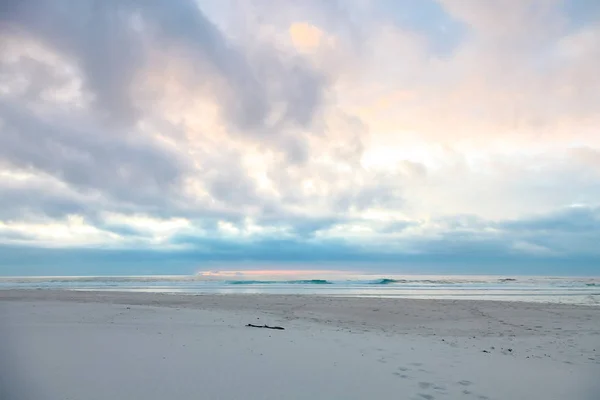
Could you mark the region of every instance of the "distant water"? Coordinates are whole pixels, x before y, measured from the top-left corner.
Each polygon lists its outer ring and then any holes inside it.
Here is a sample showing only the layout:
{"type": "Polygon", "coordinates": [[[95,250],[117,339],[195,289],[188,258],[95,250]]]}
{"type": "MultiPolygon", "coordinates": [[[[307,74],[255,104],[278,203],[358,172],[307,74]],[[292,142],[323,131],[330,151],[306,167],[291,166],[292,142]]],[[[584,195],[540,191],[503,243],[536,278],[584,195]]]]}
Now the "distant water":
{"type": "Polygon", "coordinates": [[[531,277],[467,276],[409,276],[391,275],[382,276],[347,273],[336,273],[326,279],[282,279],[279,274],[270,275],[266,273],[256,279],[257,275],[253,274],[251,280],[243,271],[232,275],[222,276],[218,274],[186,276],[128,276],[42,277],[0,277],[0,289],[51,289],[74,290],[142,292],[193,294],[309,294],[325,296],[370,297],[436,299],[469,299],[542,302],[600,305],[600,278],[531,277]]]}

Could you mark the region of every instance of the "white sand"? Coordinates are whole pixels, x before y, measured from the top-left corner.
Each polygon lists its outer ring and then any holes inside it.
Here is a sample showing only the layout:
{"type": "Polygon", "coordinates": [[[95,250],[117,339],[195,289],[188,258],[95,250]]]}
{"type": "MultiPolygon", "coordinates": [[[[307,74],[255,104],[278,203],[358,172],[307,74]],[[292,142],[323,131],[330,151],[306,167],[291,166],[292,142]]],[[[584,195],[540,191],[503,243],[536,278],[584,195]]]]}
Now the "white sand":
{"type": "Polygon", "coordinates": [[[204,296],[9,290],[0,292],[0,400],[189,399],[523,399],[600,400],[600,308],[577,306],[492,302],[322,298],[307,296],[212,295],[204,296]],[[244,327],[248,323],[266,323],[285,327],[284,332],[244,327]]]}

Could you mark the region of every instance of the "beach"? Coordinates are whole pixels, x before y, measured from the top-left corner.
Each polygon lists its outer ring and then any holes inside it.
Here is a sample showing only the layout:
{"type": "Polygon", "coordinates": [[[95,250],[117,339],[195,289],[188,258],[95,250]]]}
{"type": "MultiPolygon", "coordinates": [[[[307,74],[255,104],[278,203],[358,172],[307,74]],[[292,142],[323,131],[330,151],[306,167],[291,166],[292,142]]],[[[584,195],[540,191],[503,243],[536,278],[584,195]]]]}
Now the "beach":
{"type": "Polygon", "coordinates": [[[248,399],[469,399],[490,400],[544,399],[595,400],[600,399],[600,306],[471,300],[434,300],[326,297],[303,295],[265,295],[225,294],[191,295],[53,290],[0,290],[0,399],[7,399],[248,399]],[[247,324],[284,327],[280,330],[251,327],[247,324]]]}

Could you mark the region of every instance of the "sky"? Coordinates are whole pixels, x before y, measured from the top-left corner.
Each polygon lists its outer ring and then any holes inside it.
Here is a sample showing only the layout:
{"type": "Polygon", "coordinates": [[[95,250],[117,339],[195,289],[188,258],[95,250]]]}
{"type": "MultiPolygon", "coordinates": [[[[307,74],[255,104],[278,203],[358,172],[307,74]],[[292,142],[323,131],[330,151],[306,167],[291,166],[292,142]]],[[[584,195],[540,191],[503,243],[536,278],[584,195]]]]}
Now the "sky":
{"type": "Polygon", "coordinates": [[[179,274],[211,269],[338,269],[419,273],[600,275],[600,2],[593,0],[313,0],[295,1],[243,0],[5,0],[0,3],[0,275],[179,274]]]}

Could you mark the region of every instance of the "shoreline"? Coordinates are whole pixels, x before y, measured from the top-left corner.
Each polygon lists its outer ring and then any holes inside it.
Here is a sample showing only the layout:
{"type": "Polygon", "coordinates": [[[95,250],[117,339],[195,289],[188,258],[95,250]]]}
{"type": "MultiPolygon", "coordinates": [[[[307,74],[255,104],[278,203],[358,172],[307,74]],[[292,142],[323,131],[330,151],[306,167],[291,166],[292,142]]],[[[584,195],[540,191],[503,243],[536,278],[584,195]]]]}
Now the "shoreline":
{"type": "Polygon", "coordinates": [[[480,303],[486,303],[509,306],[515,304],[545,307],[562,307],[580,309],[596,309],[600,311],[600,303],[587,303],[549,302],[521,300],[503,300],[460,297],[451,299],[441,298],[424,298],[412,297],[367,295],[363,296],[337,294],[333,295],[323,294],[297,293],[284,294],[276,293],[243,293],[239,292],[223,293],[199,292],[183,292],[179,293],[173,292],[133,291],[108,289],[94,290],[85,289],[7,288],[0,290],[0,301],[29,300],[47,300],[52,299],[57,301],[78,302],[103,302],[108,301],[113,302],[117,301],[124,302],[114,304],[125,304],[129,302],[142,301],[153,301],[153,305],[168,307],[174,304],[181,304],[189,306],[200,303],[191,301],[183,301],[184,299],[197,298],[214,298],[237,297],[258,298],[265,297],[273,299],[277,298],[286,299],[292,298],[321,299],[339,299],[350,301],[366,302],[371,301],[384,301],[394,303],[416,302],[421,303],[427,303],[431,302],[439,304],[447,305],[465,302],[480,303]],[[165,300],[159,304],[152,297],[156,297],[165,300]]]}

